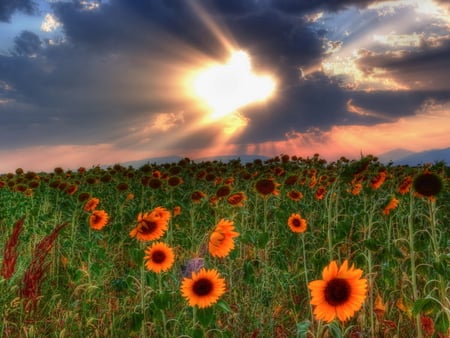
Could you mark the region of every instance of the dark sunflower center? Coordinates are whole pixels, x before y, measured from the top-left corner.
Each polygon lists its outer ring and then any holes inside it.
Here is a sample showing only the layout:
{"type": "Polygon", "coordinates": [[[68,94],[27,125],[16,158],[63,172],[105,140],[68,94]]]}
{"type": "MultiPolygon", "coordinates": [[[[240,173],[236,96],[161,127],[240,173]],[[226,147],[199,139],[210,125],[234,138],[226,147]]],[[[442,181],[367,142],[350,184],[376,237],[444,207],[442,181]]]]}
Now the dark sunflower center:
{"type": "Polygon", "coordinates": [[[205,296],[209,294],[210,294],[213,289],[213,284],[209,279],[205,278],[201,278],[194,283],[193,288],[193,292],[198,296],[205,296]]]}
{"type": "Polygon", "coordinates": [[[267,195],[273,193],[275,189],[275,185],[273,181],[271,180],[265,179],[257,182],[256,186],[256,190],[261,194],[263,195],[267,195]]]}
{"type": "Polygon", "coordinates": [[[292,225],[297,228],[298,227],[302,226],[301,225],[301,223],[299,219],[297,218],[296,218],[292,220],[292,225]]]}
{"type": "Polygon", "coordinates": [[[433,174],[422,174],[417,177],[416,178],[414,182],[414,187],[417,192],[422,195],[428,197],[436,195],[442,190],[442,182],[439,177],[433,174]]]}
{"type": "Polygon", "coordinates": [[[157,227],[157,223],[152,221],[143,221],[143,225],[140,230],[140,232],[145,234],[149,234],[153,232],[154,232],[157,227]]]}
{"type": "Polygon", "coordinates": [[[161,263],[165,261],[166,257],[166,253],[160,250],[157,250],[152,253],[152,261],[156,263],[161,263]]]}
{"type": "Polygon", "coordinates": [[[335,278],[328,282],[325,291],[325,299],[327,303],[333,306],[338,306],[346,302],[350,298],[351,292],[351,287],[347,280],[338,278],[335,278]]]}

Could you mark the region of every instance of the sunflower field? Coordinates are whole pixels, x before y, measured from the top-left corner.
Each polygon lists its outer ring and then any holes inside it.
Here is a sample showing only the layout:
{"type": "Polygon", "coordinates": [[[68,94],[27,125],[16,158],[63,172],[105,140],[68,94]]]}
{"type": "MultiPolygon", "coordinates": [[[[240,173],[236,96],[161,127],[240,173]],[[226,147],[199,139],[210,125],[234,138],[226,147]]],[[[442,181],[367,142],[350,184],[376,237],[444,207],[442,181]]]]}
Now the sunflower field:
{"type": "Polygon", "coordinates": [[[316,155],[304,158],[282,154],[270,159],[243,163],[239,160],[198,162],[185,158],[177,162],[164,164],[149,163],[137,168],[118,165],[67,170],[56,168],[47,174],[16,169],[14,173],[0,175],[0,262],[0,337],[391,337],[450,337],[450,299],[449,295],[450,265],[450,168],[441,162],[413,167],[380,163],[376,157],[369,155],[357,160],[340,159],[330,163],[316,155]]]}

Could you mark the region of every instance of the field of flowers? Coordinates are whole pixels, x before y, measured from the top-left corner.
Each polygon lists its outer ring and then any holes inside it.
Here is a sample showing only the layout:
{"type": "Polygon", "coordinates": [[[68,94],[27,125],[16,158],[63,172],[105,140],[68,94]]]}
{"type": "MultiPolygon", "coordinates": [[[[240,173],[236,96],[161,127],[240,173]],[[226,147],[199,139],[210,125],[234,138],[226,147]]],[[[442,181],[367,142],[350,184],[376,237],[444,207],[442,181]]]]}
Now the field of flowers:
{"type": "Polygon", "coordinates": [[[35,173],[18,168],[14,173],[0,175],[0,263],[0,337],[384,337],[450,337],[449,277],[450,273],[450,169],[443,162],[415,167],[384,165],[371,155],[356,161],[343,158],[330,163],[315,155],[310,158],[283,155],[264,161],[196,162],[186,158],[176,163],[147,164],[139,168],[121,166],[82,168],[73,171],[56,168],[50,173],[35,173]]]}

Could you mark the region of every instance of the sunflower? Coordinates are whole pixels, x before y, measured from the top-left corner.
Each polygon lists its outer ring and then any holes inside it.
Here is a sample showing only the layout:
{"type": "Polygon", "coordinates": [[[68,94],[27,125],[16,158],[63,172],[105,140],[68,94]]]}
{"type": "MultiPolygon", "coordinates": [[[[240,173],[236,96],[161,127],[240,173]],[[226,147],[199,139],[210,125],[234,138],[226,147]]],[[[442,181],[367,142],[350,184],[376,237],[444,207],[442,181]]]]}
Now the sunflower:
{"type": "Polygon", "coordinates": [[[180,177],[176,176],[171,176],[167,181],[169,186],[175,187],[183,183],[183,181],[180,177]]]}
{"type": "Polygon", "coordinates": [[[89,212],[93,211],[98,206],[99,202],[100,202],[98,198],[92,197],[94,198],[90,198],[85,204],[83,208],[84,211],[89,212]]]}
{"type": "Polygon", "coordinates": [[[244,201],[247,200],[247,196],[242,192],[236,192],[238,193],[233,193],[233,194],[228,196],[227,201],[230,205],[236,206],[240,206],[240,207],[244,206],[244,201]]]}
{"type": "Polygon", "coordinates": [[[426,169],[423,173],[418,175],[413,182],[413,186],[415,190],[419,195],[428,197],[432,197],[436,195],[441,191],[443,186],[442,181],[440,177],[432,173],[426,169]]]}
{"type": "Polygon", "coordinates": [[[315,306],[314,313],[316,319],[331,322],[337,317],[342,323],[351,318],[355,312],[359,310],[365,300],[367,291],[367,280],[361,278],[363,271],[359,269],[355,269],[354,266],[348,268],[348,262],[346,259],[339,268],[336,261],[332,261],[322,272],[322,280],[311,281],[308,286],[311,291],[311,304],[315,306]]]}
{"type": "Polygon", "coordinates": [[[413,181],[412,176],[408,175],[410,176],[405,177],[401,183],[400,184],[398,188],[398,192],[403,195],[409,192],[413,181]]]}
{"type": "Polygon", "coordinates": [[[102,210],[93,210],[91,215],[89,217],[89,224],[92,229],[96,230],[100,230],[104,228],[107,224],[109,219],[109,216],[106,211],[102,210]]]}
{"type": "Polygon", "coordinates": [[[214,230],[211,234],[209,238],[208,248],[210,253],[213,257],[226,257],[235,246],[233,238],[239,236],[239,233],[235,231],[234,222],[223,219],[221,219],[216,226],[214,230]]]}
{"type": "Polygon", "coordinates": [[[172,266],[174,262],[175,258],[174,254],[173,249],[164,243],[160,242],[157,242],[150,246],[145,250],[145,257],[144,255],[145,265],[146,269],[154,272],[158,273],[169,270],[172,266]]]}
{"type": "Polygon", "coordinates": [[[168,228],[168,222],[170,218],[170,212],[162,207],[156,207],[152,212],[146,213],[139,213],[138,218],[137,216],[138,225],[129,233],[130,237],[135,237],[140,241],[149,241],[158,239],[163,236],[165,232],[168,228]]]}
{"type": "Polygon", "coordinates": [[[277,188],[280,184],[274,181],[274,179],[262,179],[258,181],[257,181],[255,185],[255,187],[258,193],[265,197],[271,194],[275,195],[275,196],[279,194],[279,192],[277,188]]]}
{"type": "Polygon", "coordinates": [[[193,272],[190,278],[183,278],[181,286],[181,290],[183,297],[187,299],[191,307],[197,306],[200,308],[205,308],[209,307],[218,301],[218,300],[225,292],[225,280],[221,278],[217,270],[213,269],[209,270],[202,268],[197,272],[193,272]]]}
{"type": "Polygon", "coordinates": [[[323,186],[319,186],[316,191],[314,195],[314,198],[317,200],[321,200],[323,199],[327,192],[325,188],[323,186]]]}
{"type": "Polygon", "coordinates": [[[287,193],[288,198],[292,200],[293,201],[299,201],[303,198],[303,194],[302,193],[295,190],[292,190],[287,193]]]}
{"type": "Polygon", "coordinates": [[[66,188],[65,192],[69,195],[74,195],[78,190],[78,186],[74,184],[70,185],[70,186],[66,188]]]}
{"type": "Polygon", "coordinates": [[[386,178],[386,172],[384,171],[380,171],[379,174],[371,179],[370,184],[371,188],[375,190],[379,189],[381,185],[385,182],[386,178]]]}
{"type": "Polygon", "coordinates": [[[204,192],[200,191],[194,191],[191,195],[191,200],[195,203],[199,203],[202,199],[206,197],[206,194],[204,192]]]}
{"type": "Polygon", "coordinates": [[[172,212],[174,217],[175,217],[181,214],[182,210],[181,206],[176,206],[174,207],[172,212]]]}
{"type": "Polygon", "coordinates": [[[231,191],[231,188],[227,185],[222,185],[216,192],[216,196],[217,198],[221,198],[225,197],[229,195],[231,191]]]}
{"type": "Polygon", "coordinates": [[[300,214],[296,213],[292,213],[288,220],[288,225],[292,232],[301,233],[305,232],[307,228],[307,223],[306,219],[303,219],[300,214]]]}
{"type": "Polygon", "coordinates": [[[399,203],[399,200],[394,197],[390,199],[390,200],[383,210],[383,214],[385,215],[389,215],[391,210],[396,209],[399,203]]]}

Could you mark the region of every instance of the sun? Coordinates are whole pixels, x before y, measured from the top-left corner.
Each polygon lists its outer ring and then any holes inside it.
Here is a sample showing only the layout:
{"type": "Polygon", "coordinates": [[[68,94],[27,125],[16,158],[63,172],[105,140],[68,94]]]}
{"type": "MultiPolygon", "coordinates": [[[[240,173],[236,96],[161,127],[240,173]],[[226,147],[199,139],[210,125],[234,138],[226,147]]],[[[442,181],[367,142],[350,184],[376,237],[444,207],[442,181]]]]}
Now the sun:
{"type": "Polygon", "coordinates": [[[230,58],[226,64],[216,64],[199,71],[193,78],[193,89],[195,96],[207,105],[211,113],[210,119],[218,119],[233,113],[238,109],[253,103],[264,101],[273,95],[276,86],[273,78],[268,75],[257,75],[252,71],[250,56],[242,50],[233,51],[230,58]]]}

